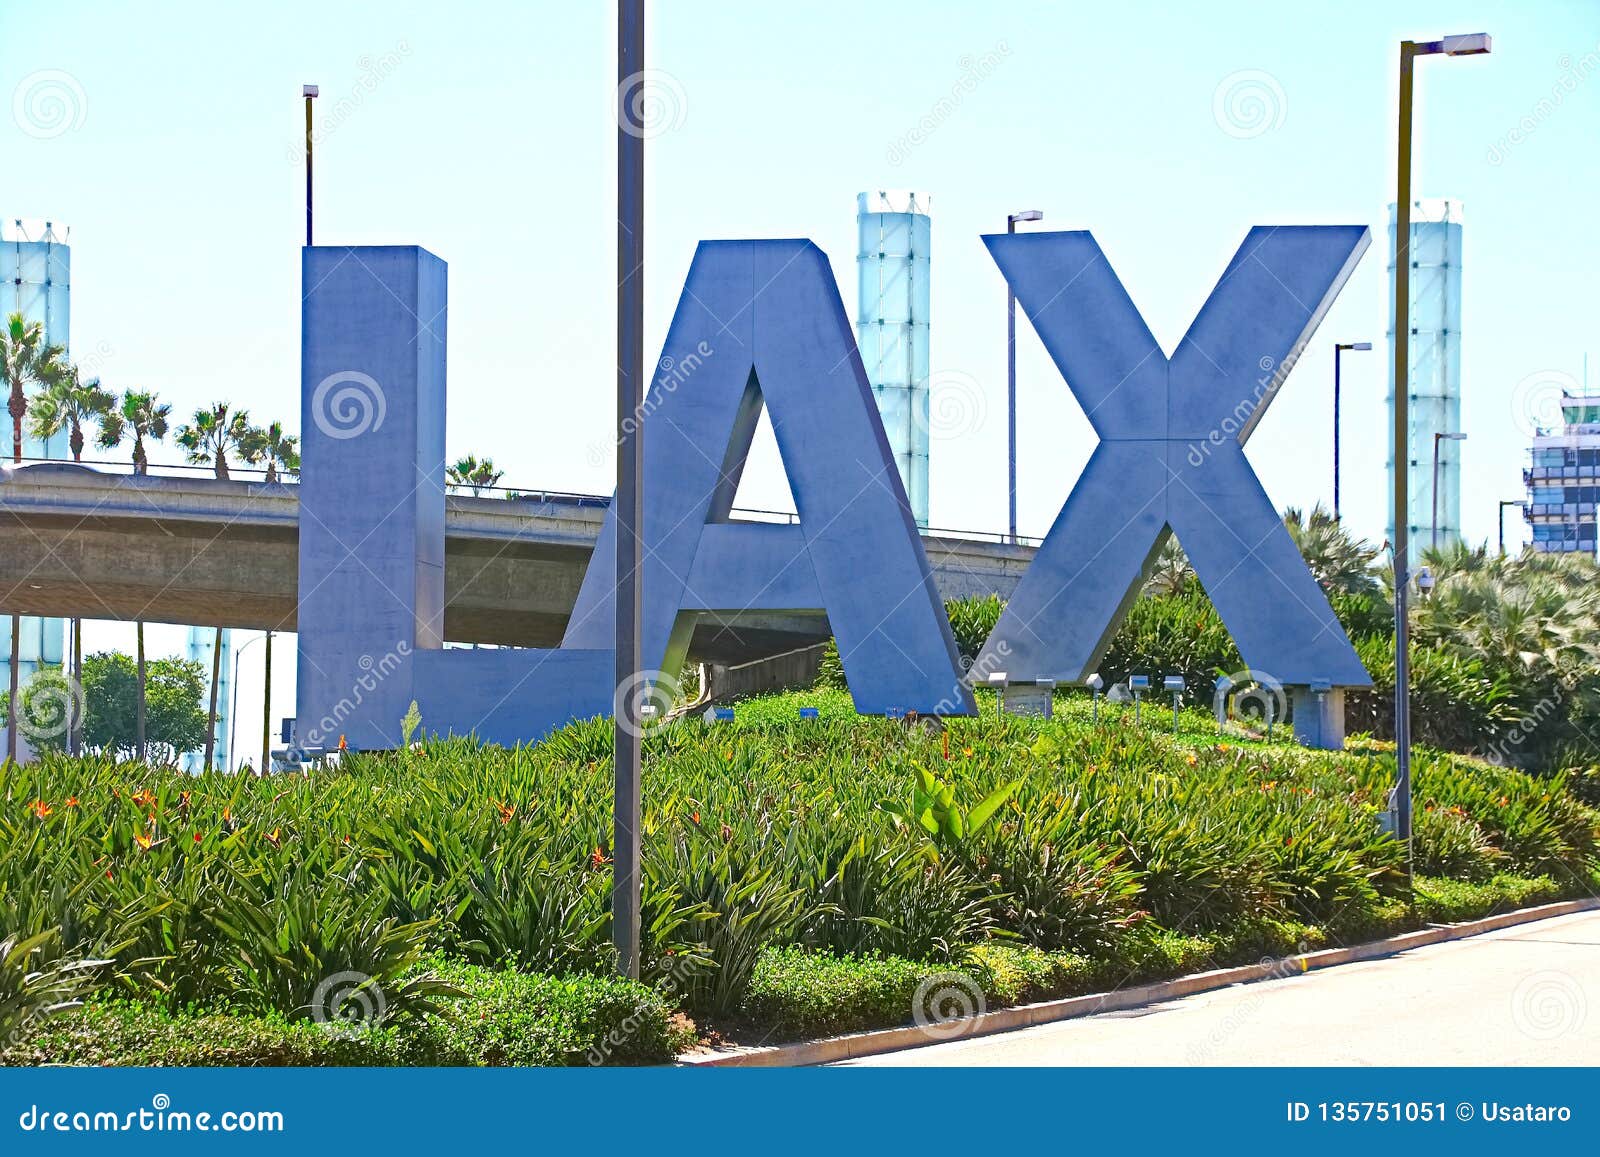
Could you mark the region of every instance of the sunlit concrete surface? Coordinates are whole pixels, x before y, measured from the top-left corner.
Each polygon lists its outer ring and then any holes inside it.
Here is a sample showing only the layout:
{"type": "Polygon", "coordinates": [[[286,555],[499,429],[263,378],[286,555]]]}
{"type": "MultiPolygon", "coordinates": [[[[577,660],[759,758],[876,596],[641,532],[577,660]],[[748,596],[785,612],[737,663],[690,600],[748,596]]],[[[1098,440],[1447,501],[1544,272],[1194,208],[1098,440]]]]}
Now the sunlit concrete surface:
{"type": "Polygon", "coordinates": [[[1600,1065],[1600,912],[1587,912],[1413,950],[1391,957],[1202,994],[1161,1004],[979,1038],[957,1040],[847,1063],[866,1065],[984,1066],[1431,1066],[1600,1065]]]}

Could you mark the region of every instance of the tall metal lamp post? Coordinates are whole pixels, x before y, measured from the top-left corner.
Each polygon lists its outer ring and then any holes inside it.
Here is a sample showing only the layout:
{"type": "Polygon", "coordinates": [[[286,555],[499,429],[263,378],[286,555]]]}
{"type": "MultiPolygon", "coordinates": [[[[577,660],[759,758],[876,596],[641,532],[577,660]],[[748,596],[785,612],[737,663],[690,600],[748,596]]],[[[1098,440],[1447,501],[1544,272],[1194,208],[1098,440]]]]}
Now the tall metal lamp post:
{"type": "Polygon", "coordinates": [[[1397,773],[1395,792],[1396,835],[1409,845],[1412,829],[1409,693],[1409,633],[1408,610],[1410,577],[1408,551],[1409,400],[1410,214],[1414,60],[1419,56],[1439,54],[1457,56],[1489,53],[1492,45],[1489,35],[1477,34],[1450,36],[1427,42],[1404,41],[1400,44],[1396,218],[1394,264],[1394,468],[1393,496],[1396,648],[1395,677],[1395,730],[1397,773]]]}
{"type": "Polygon", "coordinates": [[[1346,350],[1369,351],[1373,348],[1370,342],[1336,343],[1334,349],[1335,355],[1333,397],[1333,515],[1336,522],[1341,520],[1340,432],[1341,428],[1341,353],[1346,350]]]}
{"type": "Polygon", "coordinates": [[[319,86],[312,84],[302,86],[305,109],[305,154],[306,186],[305,199],[306,221],[306,246],[310,247],[313,243],[313,101],[319,94],[319,86]]]}
{"type": "MultiPolygon", "coordinates": [[[[1008,481],[1009,543],[1016,544],[1018,540],[1017,505],[1017,445],[1016,348],[1016,299],[1008,284],[1007,331],[1008,418],[1008,481]]],[[[1007,234],[1014,234],[1017,221],[1042,221],[1042,210],[1026,210],[1007,216],[1007,234]]]]}
{"type": "Polygon", "coordinates": [[[1439,490],[1440,446],[1443,441],[1465,441],[1467,436],[1464,432],[1435,432],[1433,436],[1432,480],[1432,501],[1431,548],[1437,551],[1439,530],[1439,490]]]}
{"type": "Polygon", "coordinates": [[[618,432],[614,613],[616,695],[614,701],[613,935],[620,973],[637,980],[640,969],[640,868],[641,754],[637,712],[623,699],[645,691],[637,683],[641,665],[639,573],[642,561],[640,530],[643,455],[637,417],[643,410],[644,102],[641,87],[645,83],[644,0],[618,0],[617,93],[617,365],[616,392],[618,432]]]}
{"type": "Polygon", "coordinates": [[[1522,499],[1498,500],[1498,537],[1499,553],[1502,557],[1506,554],[1504,514],[1507,507],[1512,506],[1521,507],[1522,499]]]}

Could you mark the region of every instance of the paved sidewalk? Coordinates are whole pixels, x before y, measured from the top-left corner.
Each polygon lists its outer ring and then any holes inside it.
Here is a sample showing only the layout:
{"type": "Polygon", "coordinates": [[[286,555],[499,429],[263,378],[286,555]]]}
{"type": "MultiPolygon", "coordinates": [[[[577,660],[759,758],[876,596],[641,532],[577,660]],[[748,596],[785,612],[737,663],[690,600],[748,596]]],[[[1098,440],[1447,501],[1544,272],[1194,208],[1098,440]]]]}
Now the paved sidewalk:
{"type": "Polygon", "coordinates": [[[1156,1005],[977,1038],[954,1041],[848,1062],[861,1065],[1019,1066],[1134,1065],[1600,1065],[1600,912],[1585,912],[1408,951],[1397,956],[1225,989],[1156,1005]]]}

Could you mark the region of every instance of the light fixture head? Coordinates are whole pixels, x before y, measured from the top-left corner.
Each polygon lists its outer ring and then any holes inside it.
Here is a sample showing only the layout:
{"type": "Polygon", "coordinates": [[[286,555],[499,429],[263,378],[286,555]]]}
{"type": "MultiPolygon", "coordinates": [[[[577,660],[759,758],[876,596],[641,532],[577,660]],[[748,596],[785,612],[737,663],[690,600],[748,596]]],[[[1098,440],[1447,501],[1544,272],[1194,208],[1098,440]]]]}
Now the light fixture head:
{"type": "Polygon", "coordinates": [[[1365,341],[1348,344],[1347,348],[1358,351],[1369,351],[1373,348],[1371,342],[1365,341]]]}
{"type": "Polygon", "coordinates": [[[1093,692],[1098,692],[1103,688],[1104,684],[1103,678],[1097,673],[1092,673],[1085,679],[1085,683],[1093,692]]]}
{"type": "Polygon", "coordinates": [[[1131,690],[1138,691],[1144,691],[1149,689],[1150,683],[1150,677],[1146,675],[1131,675],[1129,678],[1129,686],[1131,690]]]}
{"type": "Polygon", "coordinates": [[[1029,222],[1041,220],[1044,217],[1042,211],[1031,209],[1010,215],[1011,220],[1017,222],[1029,222]]]}
{"type": "Polygon", "coordinates": [[[986,682],[993,687],[1004,687],[1008,682],[1008,676],[1007,672],[1001,671],[989,673],[986,682]]]}
{"type": "Polygon", "coordinates": [[[314,84],[307,84],[302,86],[302,96],[306,98],[315,98],[319,96],[319,86],[314,84]]]}
{"type": "Polygon", "coordinates": [[[1171,693],[1181,693],[1185,688],[1186,684],[1184,676],[1180,675],[1169,675],[1164,678],[1163,683],[1164,690],[1171,693]]]}
{"type": "Polygon", "coordinates": [[[1441,41],[1441,50],[1445,55],[1456,56],[1487,54],[1491,52],[1491,37],[1485,33],[1445,36],[1441,41]]]}

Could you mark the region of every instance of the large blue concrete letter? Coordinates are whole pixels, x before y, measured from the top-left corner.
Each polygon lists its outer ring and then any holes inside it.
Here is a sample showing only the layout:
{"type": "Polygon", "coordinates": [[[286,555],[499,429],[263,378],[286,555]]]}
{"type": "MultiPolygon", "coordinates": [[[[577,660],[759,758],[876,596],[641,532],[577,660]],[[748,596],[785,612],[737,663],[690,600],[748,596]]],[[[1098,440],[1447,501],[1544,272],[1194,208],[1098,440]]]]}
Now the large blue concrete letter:
{"type": "Polygon", "coordinates": [[[1246,441],[1370,241],[1366,227],[1254,227],[1172,357],[1163,354],[1090,232],[987,236],[983,239],[1101,440],[979,658],[1017,677],[1080,680],[1093,672],[1166,536],[1175,532],[1247,664],[1287,685],[1367,686],[1369,677],[1242,452],[1246,441]]]}
{"type": "Polygon", "coordinates": [[[446,264],[417,247],[319,247],[303,249],[302,453],[299,547],[298,743],[306,747],[333,747],[343,735],[355,749],[398,747],[401,719],[414,699],[430,732],[468,734],[503,743],[535,739],[570,720],[609,713],[614,684],[609,650],[443,651],[445,536],[445,384],[446,264]]]}
{"type": "MultiPolygon", "coordinates": [[[[973,711],[972,695],[961,679],[954,643],[826,256],[808,240],[702,242],[688,276],[642,416],[644,435],[644,664],[671,674],[681,665],[698,615],[760,611],[826,611],[856,707],[862,713],[964,714],[973,711]],[[800,518],[798,526],[729,521],[733,499],[762,406],[767,406],[800,518]]],[[[611,636],[615,520],[608,516],[565,637],[564,646],[602,647],[611,636]]]]}

